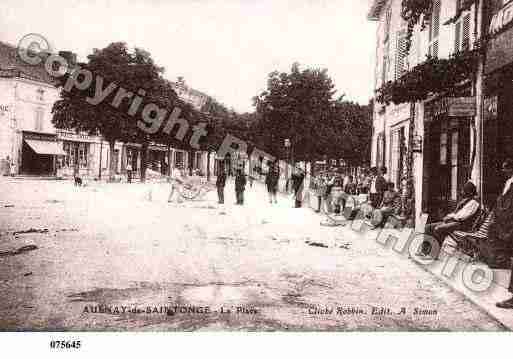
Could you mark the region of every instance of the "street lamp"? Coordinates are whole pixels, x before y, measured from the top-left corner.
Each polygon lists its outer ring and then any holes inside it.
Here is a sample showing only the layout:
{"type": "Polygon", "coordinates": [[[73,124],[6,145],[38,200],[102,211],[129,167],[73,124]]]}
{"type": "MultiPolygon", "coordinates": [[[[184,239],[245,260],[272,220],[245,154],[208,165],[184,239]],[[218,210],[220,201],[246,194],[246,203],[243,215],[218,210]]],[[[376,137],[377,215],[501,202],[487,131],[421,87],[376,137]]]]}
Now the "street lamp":
{"type": "Polygon", "coordinates": [[[286,190],[287,193],[289,190],[289,168],[290,156],[290,152],[291,144],[290,139],[286,138],[284,141],[284,145],[286,150],[286,190]]]}

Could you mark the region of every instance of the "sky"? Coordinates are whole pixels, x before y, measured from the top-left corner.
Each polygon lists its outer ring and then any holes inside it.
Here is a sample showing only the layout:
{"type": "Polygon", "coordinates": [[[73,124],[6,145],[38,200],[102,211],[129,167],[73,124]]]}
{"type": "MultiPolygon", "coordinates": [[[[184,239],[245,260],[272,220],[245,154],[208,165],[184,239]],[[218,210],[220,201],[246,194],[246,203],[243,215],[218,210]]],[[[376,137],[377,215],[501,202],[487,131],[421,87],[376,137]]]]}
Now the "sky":
{"type": "Polygon", "coordinates": [[[370,0],[2,0],[0,7],[0,41],[16,44],[27,33],[38,33],[45,37],[55,51],[69,50],[78,54],[79,60],[83,60],[95,48],[103,48],[112,42],[123,41],[130,47],[140,47],[150,52],[157,63],[165,68],[165,77],[174,82],[178,76],[183,76],[188,85],[209,95],[239,112],[253,111],[252,97],[265,90],[268,73],[275,71],[288,71],[295,61],[303,67],[327,68],[337,90],[336,96],[345,94],[347,99],[366,104],[372,96],[373,73],[375,53],[375,24],[366,20],[370,0]]]}

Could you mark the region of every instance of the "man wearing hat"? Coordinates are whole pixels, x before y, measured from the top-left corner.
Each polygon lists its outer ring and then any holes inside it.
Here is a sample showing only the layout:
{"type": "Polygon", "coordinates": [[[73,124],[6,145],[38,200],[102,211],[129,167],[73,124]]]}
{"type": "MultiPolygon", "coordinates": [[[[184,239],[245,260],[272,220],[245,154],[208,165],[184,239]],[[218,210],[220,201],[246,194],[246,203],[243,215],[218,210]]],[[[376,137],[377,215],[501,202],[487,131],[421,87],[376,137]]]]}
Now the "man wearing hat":
{"type": "MultiPolygon", "coordinates": [[[[510,247],[512,246],[513,236],[513,159],[507,159],[503,164],[502,171],[507,179],[502,193],[499,197],[494,212],[494,221],[495,219],[493,234],[500,241],[508,243],[510,247]]],[[[510,299],[497,303],[497,307],[504,309],[513,309],[513,296],[510,299]]],[[[513,294],[513,275],[510,275],[510,282],[508,291],[513,294]]],[[[513,270],[513,259],[512,257],[511,264],[513,270]]]]}
{"type": "Polygon", "coordinates": [[[434,258],[438,258],[439,253],[443,243],[447,235],[456,230],[465,231],[470,230],[480,207],[480,203],[476,200],[477,192],[476,186],[469,180],[463,187],[462,192],[462,199],[457,205],[455,211],[445,216],[441,222],[432,223],[426,226],[425,234],[435,239],[438,244],[438,249],[433,249],[431,245],[426,241],[424,241],[420,255],[426,256],[431,254],[434,258]]]}

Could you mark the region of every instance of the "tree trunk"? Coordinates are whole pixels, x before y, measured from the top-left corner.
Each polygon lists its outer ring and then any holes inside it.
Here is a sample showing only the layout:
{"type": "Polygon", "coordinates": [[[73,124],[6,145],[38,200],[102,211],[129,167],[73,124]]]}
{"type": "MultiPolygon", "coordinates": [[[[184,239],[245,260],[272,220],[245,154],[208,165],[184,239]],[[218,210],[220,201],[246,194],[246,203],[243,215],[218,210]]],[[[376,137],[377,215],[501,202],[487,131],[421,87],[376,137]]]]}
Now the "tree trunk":
{"type": "Polygon", "coordinates": [[[189,150],[188,153],[188,159],[189,175],[192,176],[193,172],[193,166],[194,156],[194,152],[193,150],[189,150]]]}
{"type": "Polygon", "coordinates": [[[168,165],[167,172],[167,176],[171,176],[171,173],[172,159],[170,145],[167,146],[168,165]]]}
{"type": "Polygon", "coordinates": [[[109,157],[110,155],[109,162],[109,181],[112,182],[114,181],[115,177],[116,170],[115,166],[116,162],[114,161],[115,145],[115,140],[109,140],[109,157]]]}
{"type": "Polygon", "coordinates": [[[148,158],[149,142],[145,140],[142,144],[141,151],[141,161],[140,176],[140,180],[143,184],[146,180],[146,172],[148,165],[148,158]]]}
{"type": "Polygon", "coordinates": [[[207,167],[206,171],[207,181],[210,181],[210,162],[211,152],[209,151],[207,151],[207,167]]]}

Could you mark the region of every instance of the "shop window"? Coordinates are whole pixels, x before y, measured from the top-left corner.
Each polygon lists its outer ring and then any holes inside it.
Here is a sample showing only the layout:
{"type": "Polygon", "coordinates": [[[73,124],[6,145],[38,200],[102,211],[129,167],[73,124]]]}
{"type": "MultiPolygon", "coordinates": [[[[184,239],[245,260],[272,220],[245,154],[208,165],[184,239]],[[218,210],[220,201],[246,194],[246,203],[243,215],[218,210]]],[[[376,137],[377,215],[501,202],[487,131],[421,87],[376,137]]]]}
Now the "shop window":
{"type": "Polygon", "coordinates": [[[175,154],[175,167],[184,167],[184,153],[180,151],[176,151],[175,154]]]}
{"type": "Polygon", "coordinates": [[[63,145],[63,149],[65,153],[64,162],[64,166],[69,167],[71,167],[73,165],[74,161],[74,156],[75,152],[73,147],[73,143],[72,143],[65,141],[63,145]]]}
{"type": "Polygon", "coordinates": [[[89,144],[87,143],[79,143],[78,151],[78,155],[79,165],[82,168],[87,168],[88,166],[88,160],[89,144]]]}

